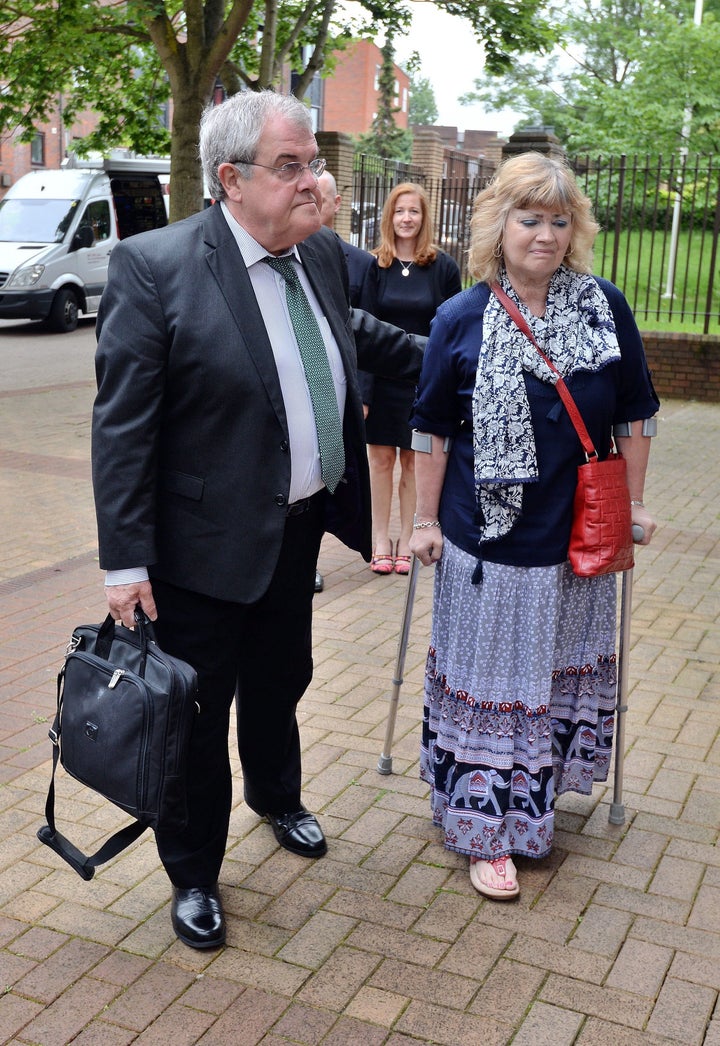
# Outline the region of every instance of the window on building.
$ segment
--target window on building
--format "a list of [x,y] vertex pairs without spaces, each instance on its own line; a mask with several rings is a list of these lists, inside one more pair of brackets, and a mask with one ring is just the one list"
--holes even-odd
[[376,65],[375,68],[374,86],[374,90],[379,90],[380,82],[381,65]]
[[[320,130],[320,121],[323,104],[323,79],[317,72],[306,89],[303,100],[310,108],[312,120],[313,132]],[[294,91],[300,79],[300,75],[293,72],[291,76],[291,92]],[[311,57],[312,48],[303,48],[303,60],[306,66]]]
[[402,112],[408,112],[409,108],[409,93],[407,88],[404,88],[402,98]]
[[37,133],[30,143],[30,156],[32,165],[44,165],[45,161],[45,136],[41,133]]

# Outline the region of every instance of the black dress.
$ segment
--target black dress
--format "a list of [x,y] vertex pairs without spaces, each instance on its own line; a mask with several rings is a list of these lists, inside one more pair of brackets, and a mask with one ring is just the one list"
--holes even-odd
[[[410,265],[408,275],[403,277],[403,269],[408,268],[397,259],[387,268],[379,268],[377,260],[364,281],[359,305],[366,311],[413,334],[428,336],[431,322],[439,305],[462,290],[459,268],[453,257],[439,250],[435,260],[427,266]],[[370,407],[366,423],[366,439],[369,444],[409,449],[411,437],[409,421],[415,394],[414,383],[374,376],[360,371],[359,376],[363,401]]]

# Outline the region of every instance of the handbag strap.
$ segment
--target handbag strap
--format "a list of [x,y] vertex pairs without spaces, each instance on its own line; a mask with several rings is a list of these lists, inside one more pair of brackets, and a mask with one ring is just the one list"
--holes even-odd
[[541,349],[517,306],[496,281],[490,285],[493,292],[521,332],[530,340],[553,373],[557,376],[556,388],[561,399],[565,406],[585,452],[587,460],[598,459],[598,454],[575,402],[565,382],[557,368]]

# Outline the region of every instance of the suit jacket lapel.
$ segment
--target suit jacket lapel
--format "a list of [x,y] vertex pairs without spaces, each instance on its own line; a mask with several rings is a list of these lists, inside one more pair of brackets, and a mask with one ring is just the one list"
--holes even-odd
[[204,227],[207,250],[206,259],[236,325],[238,341],[241,347],[253,361],[275,411],[287,430],[287,421],[276,364],[263,320],[247,270],[238,247],[219,204],[214,204],[209,210],[208,217]]

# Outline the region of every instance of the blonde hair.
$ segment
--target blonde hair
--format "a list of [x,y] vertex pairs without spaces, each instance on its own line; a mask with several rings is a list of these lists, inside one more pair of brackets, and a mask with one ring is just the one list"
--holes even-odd
[[591,202],[581,191],[569,166],[562,161],[536,152],[526,152],[505,160],[498,169],[492,181],[476,198],[470,225],[469,272],[476,280],[490,283],[498,279],[503,264],[502,251],[503,235],[510,210],[539,209],[571,214],[571,238],[563,263],[572,270],[583,273],[590,272],[592,263],[592,249],[599,227],[592,214]]
[[418,195],[422,216],[422,221],[418,235],[413,259],[403,259],[424,267],[435,260],[438,249],[433,243],[433,231],[428,197],[423,187],[416,183],[404,182],[394,187],[387,199],[383,208],[380,227],[381,235],[380,245],[370,253],[376,254],[379,268],[389,268],[396,256],[393,218],[399,197],[406,194]]

